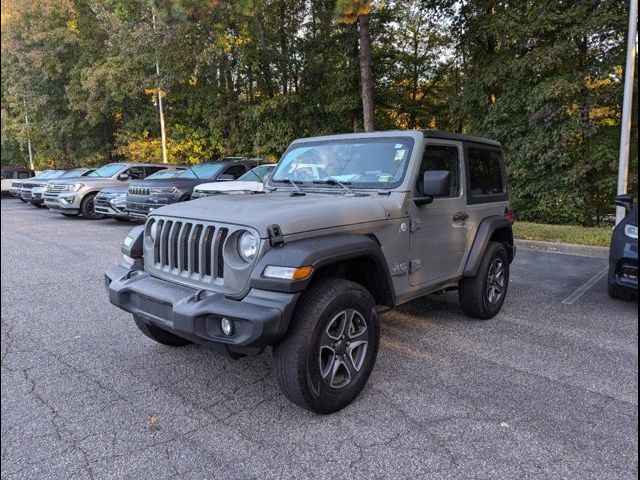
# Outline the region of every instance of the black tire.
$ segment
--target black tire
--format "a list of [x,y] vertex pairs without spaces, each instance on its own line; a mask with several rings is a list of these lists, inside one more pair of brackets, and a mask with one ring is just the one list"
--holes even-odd
[[191,342],[175,335],[167,331],[145,322],[145,321],[134,315],[133,317],[136,324],[143,334],[155,341],[166,346],[177,347],[184,346],[190,344]]
[[79,215],[79,213],[68,213],[60,212],[63,216],[70,217],[75,217]]
[[[462,279],[459,285],[459,299],[463,312],[470,317],[485,320],[492,318],[500,311],[506,297],[509,284],[509,260],[507,250],[503,244],[490,241],[485,252],[476,276]],[[502,264],[502,276],[491,275],[492,269],[496,269],[498,264]],[[499,296],[496,291],[500,291]]]
[[375,302],[369,292],[357,283],[340,279],[325,279],[309,287],[297,306],[287,336],[274,347],[274,364],[276,376],[283,392],[292,402],[313,412],[327,414],[340,410],[352,402],[364,387],[374,366],[378,352],[380,331]]
[[113,217],[116,221],[121,222],[128,222],[131,221],[127,218],[117,217]]
[[97,193],[90,193],[85,196],[81,203],[80,209],[80,213],[84,218],[92,220],[99,219],[103,218],[103,215],[95,212],[95,205],[94,200]]
[[608,282],[608,293],[611,298],[619,300],[629,301],[634,299],[635,297],[633,293],[614,284]]
[[44,208],[44,204],[41,202],[28,202],[33,206],[39,208]]
[[28,203],[26,202],[28,201],[20,197],[18,197],[19,200],[24,203]]

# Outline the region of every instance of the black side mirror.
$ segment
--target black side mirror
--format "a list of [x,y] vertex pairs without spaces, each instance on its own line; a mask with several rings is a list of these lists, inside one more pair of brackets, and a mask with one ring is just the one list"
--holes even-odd
[[129,179],[129,174],[125,173],[122,173],[117,176],[118,181],[119,180],[124,181]]
[[630,194],[622,194],[615,197],[615,204],[618,206],[625,208],[626,212],[629,213],[633,208],[633,196]]

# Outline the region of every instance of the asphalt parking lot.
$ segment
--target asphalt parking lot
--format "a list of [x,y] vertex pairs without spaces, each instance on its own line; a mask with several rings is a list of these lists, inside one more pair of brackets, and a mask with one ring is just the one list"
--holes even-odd
[[104,291],[103,270],[119,260],[119,246],[130,226],[109,220],[89,222],[79,218],[67,218],[8,199],[1,200],[2,363],[2,478],[218,478],[222,479],[315,478],[452,478],[539,478],[620,479],[637,477],[638,303],[613,301],[607,296],[605,277],[572,301],[578,289],[606,266],[606,259],[527,251],[520,251],[513,266],[509,297],[499,317],[484,323],[462,317],[455,294],[435,295],[409,304],[382,316],[382,344],[376,366],[366,388],[354,404],[336,414],[321,417],[294,406],[281,394],[272,371],[270,353],[233,361],[196,346],[174,349],[156,344],[140,334],[129,315],[111,306]]

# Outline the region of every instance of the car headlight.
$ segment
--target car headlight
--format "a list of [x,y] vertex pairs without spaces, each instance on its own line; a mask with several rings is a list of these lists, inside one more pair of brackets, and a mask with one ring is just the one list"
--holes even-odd
[[158,232],[158,222],[154,220],[150,228],[149,233],[152,241],[155,242],[157,238]]
[[85,185],[81,183],[77,183],[70,186],[69,190],[76,192],[83,188],[84,186]]
[[238,253],[242,259],[248,263],[252,261],[255,257],[257,253],[259,244],[258,238],[250,232],[246,231],[238,238],[237,247]]
[[153,194],[173,194],[178,192],[178,188],[174,187],[159,187],[155,188],[150,188],[150,193]]
[[625,235],[630,238],[634,239],[638,239],[638,227],[633,225],[626,225],[625,228]]

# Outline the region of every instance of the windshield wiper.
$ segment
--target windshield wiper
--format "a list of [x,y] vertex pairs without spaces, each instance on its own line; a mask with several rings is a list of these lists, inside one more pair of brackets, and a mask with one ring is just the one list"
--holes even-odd
[[314,180],[312,183],[317,184],[338,185],[344,189],[349,193],[351,194],[355,194],[355,193],[352,189],[347,186],[352,184],[350,183],[352,182],[342,182],[334,178],[328,178],[324,180]]
[[196,174],[196,173],[191,166],[188,166],[189,169],[193,174],[196,178],[200,179],[199,175]]
[[294,194],[297,195],[307,195],[303,192],[302,192],[298,185],[298,184],[302,184],[303,182],[299,180],[294,180],[289,178],[286,178],[282,179],[275,179],[271,180],[274,182],[283,183],[288,183],[294,187],[296,191]]

